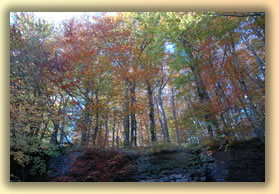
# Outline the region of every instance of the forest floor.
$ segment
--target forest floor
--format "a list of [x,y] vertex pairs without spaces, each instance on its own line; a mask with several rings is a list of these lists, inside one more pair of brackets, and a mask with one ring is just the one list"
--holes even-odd
[[[74,152],[54,158],[50,162],[50,168],[52,172],[47,181],[71,181],[84,182],[82,181],[92,182],[99,181],[108,182],[112,181],[117,182],[261,182],[265,181],[265,145],[255,139],[250,140],[234,142],[226,148],[222,148],[213,146],[207,148],[197,145],[187,149],[146,149],[126,149],[110,151],[106,152],[97,150],[92,150],[85,152]],[[106,154],[107,158],[104,159],[102,154]]]

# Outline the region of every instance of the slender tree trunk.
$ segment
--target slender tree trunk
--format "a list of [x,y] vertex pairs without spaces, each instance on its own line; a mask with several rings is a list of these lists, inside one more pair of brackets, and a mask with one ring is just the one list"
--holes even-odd
[[221,84],[219,83],[217,83],[217,86],[215,85],[217,95],[218,95],[227,102],[227,103],[229,107],[229,109],[232,115],[232,120],[236,123],[235,117],[233,117],[233,109],[231,104],[224,91],[222,88]]
[[[237,123],[237,121],[235,117],[234,116],[233,110],[232,106],[223,89],[220,83],[217,83],[215,86],[215,91],[216,95],[220,97],[224,102],[227,102],[227,105],[229,109],[227,113],[227,115],[224,111],[221,115],[222,122],[223,120],[224,126],[223,133],[224,133],[229,136],[233,137],[233,136],[237,137],[237,133],[234,129],[234,127]],[[231,128],[232,132],[230,131],[228,135],[227,128]],[[231,113],[231,117],[230,115],[229,113]],[[225,121],[227,120],[228,122]],[[232,133],[234,134],[231,134]]]
[[[84,123],[84,125],[85,123],[84,128],[81,129],[82,133],[81,138],[81,145],[83,146],[87,146],[88,142],[87,139],[88,141],[88,136],[87,138],[88,133],[91,123],[90,115],[89,110],[85,110]],[[86,107],[88,104],[90,103],[86,103]]]
[[114,149],[115,145],[115,129],[116,121],[116,117],[114,117],[112,129],[112,146]]
[[151,141],[150,140],[150,136],[151,132],[150,134],[148,124],[146,120],[144,120],[144,122],[146,130],[147,137],[148,145],[149,145]]
[[97,137],[98,141],[97,140],[98,144],[98,145],[102,146],[103,142],[102,135],[103,137],[102,131],[103,133],[103,128],[104,124],[101,124],[99,128],[98,135],[98,139]]
[[239,63],[236,53],[235,48],[234,42],[232,39],[232,53],[236,69],[240,72],[239,81],[240,86],[245,96],[244,95],[244,99],[247,104],[251,114],[250,114],[251,116],[252,124],[259,139],[263,142],[265,142],[265,126],[264,119],[260,118],[257,113],[256,109],[250,98],[250,96],[248,93],[247,87],[245,82],[243,78],[242,71],[240,70]]
[[252,53],[255,59],[256,59],[256,63],[258,64],[259,71],[260,70],[264,77],[265,77],[265,62],[261,59],[253,48],[250,44],[248,40],[244,37],[242,39],[247,47]]
[[253,125],[253,121],[250,115],[251,114],[248,114],[247,108],[245,103],[240,97],[238,98],[244,111],[246,117],[249,122],[253,128],[254,130],[252,134],[252,136],[257,137],[257,135],[254,124]]
[[[63,110],[62,108],[63,115],[63,119],[60,129],[60,144],[62,145],[64,144],[65,132],[64,134],[65,122],[65,115],[64,115],[66,111],[67,104],[69,99],[69,96],[66,100],[63,100]],[[64,99],[64,97],[62,98]]]
[[86,142],[87,146],[89,145],[90,141],[91,125],[88,129],[87,134],[87,138]]
[[157,110],[156,112],[157,112],[159,122],[162,130],[162,135],[164,133],[163,130],[163,124],[159,109],[158,101],[155,97],[154,101],[155,99],[155,102]]
[[131,145],[135,147],[137,147],[137,134],[136,136],[137,130],[137,125],[135,111],[135,84],[133,84],[130,89],[131,95],[131,108],[132,106],[131,115]]
[[58,132],[59,128],[59,126],[58,122],[57,122],[53,120],[52,120],[54,127],[54,129],[51,136],[51,143],[55,145],[57,145],[58,144],[57,139]]
[[141,142],[140,140],[140,146],[143,147],[143,129],[142,120],[140,120],[140,131],[139,129],[140,133],[140,138]]
[[[199,65],[195,63],[195,59],[192,52],[187,52],[188,46],[186,41],[184,40],[182,40],[185,50],[189,55],[191,61],[190,68],[193,73],[195,80],[195,81],[197,84],[198,95],[200,100],[200,103],[204,105],[205,108],[207,108],[210,103],[211,100],[207,92],[203,81],[201,78],[199,67]],[[217,115],[211,114],[209,110],[205,110],[205,115],[204,117],[207,124],[207,129],[211,140],[215,139],[214,138],[213,130],[216,129],[218,129],[218,122],[216,116]]]
[[94,131],[93,138],[92,137],[93,145],[96,145],[96,141],[98,133],[99,127],[99,108],[98,110],[99,100],[98,91],[97,89],[95,94],[96,100],[96,107],[97,105],[96,112],[96,120],[95,124],[96,124]]
[[154,110],[153,97],[153,93],[151,85],[149,81],[145,81],[147,82],[147,91],[148,97],[149,109],[149,113],[150,127],[151,139],[152,143],[156,141],[156,132],[155,125]]
[[181,145],[181,140],[180,133],[178,127],[178,123],[176,115],[175,100],[174,90],[175,89],[171,88],[172,95],[171,98],[172,108],[173,116],[175,123],[176,134],[177,140],[178,145]]
[[132,146],[137,147],[137,123],[135,114],[132,114],[131,117],[131,145],[134,145]]
[[128,147],[129,145],[129,89],[128,82],[126,82],[125,91],[125,102],[124,109],[125,107],[124,111],[125,115],[124,116],[124,147]]
[[213,140],[214,138],[213,130],[218,128],[218,123],[216,118],[215,115],[214,115],[207,110],[207,108],[210,102],[210,98],[207,92],[202,79],[201,80],[200,72],[196,66],[194,65],[190,67],[192,68],[191,69],[194,74],[195,79],[197,84],[198,94],[200,101],[200,103],[204,105],[206,110],[204,111],[206,112],[204,117],[207,124],[207,129],[211,139]]
[[81,146],[85,147],[86,146],[87,136],[87,125],[86,120],[87,119],[85,119],[81,122],[86,124],[83,124],[83,125],[81,129]]
[[105,129],[104,142],[104,149],[106,147],[108,138],[108,117],[106,117],[105,122]]
[[168,142],[170,142],[169,136],[168,125],[167,126],[167,121],[163,105],[162,95],[162,91],[163,90],[159,89],[158,96],[158,106],[161,118],[162,118],[162,129],[164,141],[165,139]]
[[93,139],[92,137],[93,143],[93,145],[96,145],[96,143],[99,127],[99,113],[97,109],[96,111],[96,125],[94,130]]
[[[104,143],[104,149],[106,147],[108,139],[108,126],[109,112],[107,111],[109,111],[107,107],[106,111],[105,122],[105,128]],[[109,100],[108,99],[108,95],[106,98],[106,103],[108,107]]]
[[86,146],[87,135],[87,131],[83,129],[82,128],[81,140],[81,144],[82,146]]
[[63,145],[64,143],[64,137],[65,135],[64,130],[65,124],[65,120],[64,118],[61,126],[60,129],[60,144]]
[[117,149],[119,149],[119,133],[120,125],[121,124],[117,123],[117,128],[116,135],[116,139]]

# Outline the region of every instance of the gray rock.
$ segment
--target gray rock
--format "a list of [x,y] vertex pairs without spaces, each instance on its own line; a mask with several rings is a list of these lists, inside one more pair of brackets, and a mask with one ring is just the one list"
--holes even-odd
[[168,177],[163,177],[159,179],[159,182],[169,182],[170,181]]
[[206,182],[206,177],[204,176],[202,177],[200,177],[200,181],[204,182],[205,180]]
[[170,178],[181,179],[183,175],[179,174],[174,174],[170,175]]

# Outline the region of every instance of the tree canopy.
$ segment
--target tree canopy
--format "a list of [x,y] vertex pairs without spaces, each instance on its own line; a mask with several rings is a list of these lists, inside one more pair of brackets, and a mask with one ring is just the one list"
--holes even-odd
[[[43,150],[46,152],[76,145],[83,147],[144,147],[163,141],[180,145],[192,143],[209,143],[215,141],[221,142],[248,139],[255,136],[264,142],[265,136],[265,14],[261,12],[127,12],[114,15],[102,14],[90,17],[70,18],[58,27],[30,13],[12,13],[13,21],[10,25],[10,129],[11,155],[21,166],[28,165],[34,158],[33,153]],[[33,173],[45,171],[45,165],[40,163],[41,157],[35,157],[38,165],[34,166]]]

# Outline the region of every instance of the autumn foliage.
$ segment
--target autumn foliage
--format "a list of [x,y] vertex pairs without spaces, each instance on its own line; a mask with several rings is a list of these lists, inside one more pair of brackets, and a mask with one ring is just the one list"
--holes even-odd
[[[113,181],[120,180],[122,175],[128,173],[130,167],[124,163],[128,159],[114,150],[105,150],[107,147],[116,149],[144,147],[164,142],[185,146],[189,144],[205,144],[215,142],[229,142],[237,140],[244,140],[256,137],[265,142],[265,13],[261,12],[130,12],[113,15],[104,14],[78,18],[73,17],[63,21],[59,27],[38,18],[33,13],[12,13],[10,27],[10,128],[11,156],[14,161],[23,168],[36,160],[34,174],[46,173],[47,162],[41,157],[35,157],[34,152],[45,150],[50,157],[57,152],[63,153],[65,149],[79,146],[88,153],[78,159],[68,175],[56,180],[75,181]],[[103,150],[95,149],[100,146]]]
[[108,149],[106,150],[98,148],[91,148],[83,151],[82,155],[78,157],[75,161],[70,167],[69,171],[66,175],[59,177],[53,178],[52,181],[63,182],[108,182],[117,181],[115,182],[124,181],[132,181],[131,177],[128,176],[132,173],[134,162],[126,155],[122,154],[118,151],[114,149]]

